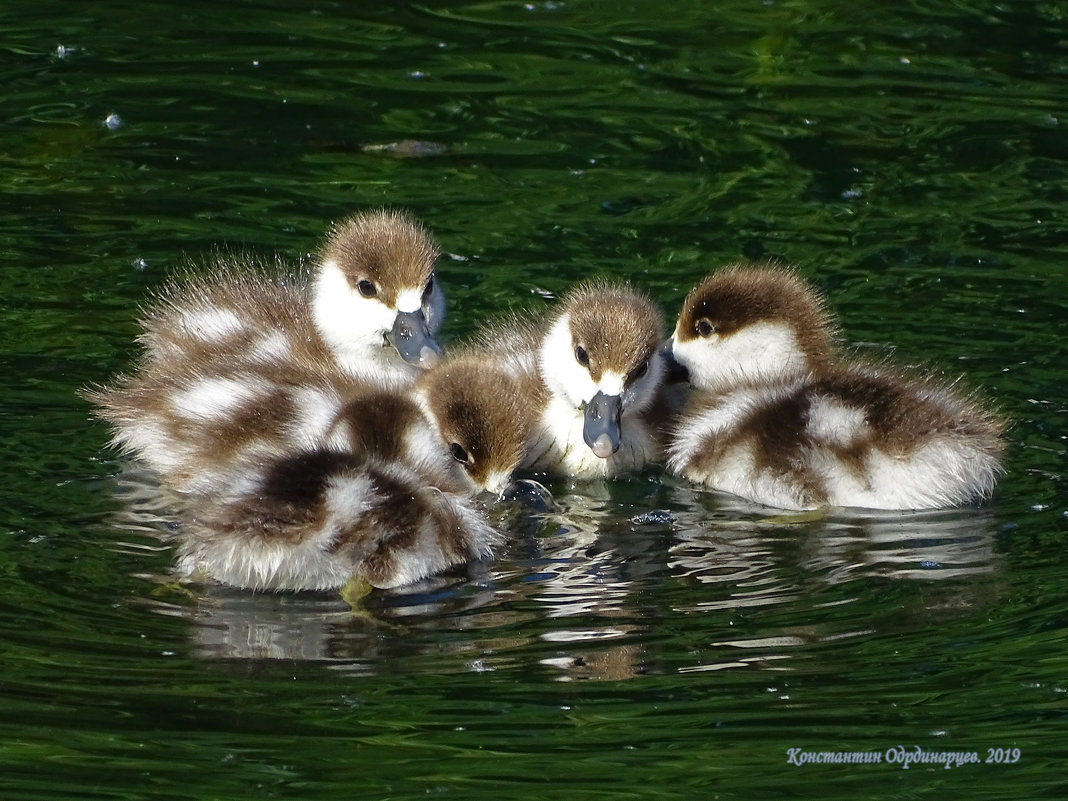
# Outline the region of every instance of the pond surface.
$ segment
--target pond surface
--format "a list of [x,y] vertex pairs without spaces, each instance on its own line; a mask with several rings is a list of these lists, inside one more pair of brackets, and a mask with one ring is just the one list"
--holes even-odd
[[[459,798],[664,799],[716,798],[1063,798],[1068,787],[1068,493],[1065,486],[1068,389],[1068,19],[1058,3],[685,1],[679,0],[441,3],[6,3],[0,11],[0,188],[3,477],[0,481],[0,794],[3,799]],[[165,584],[172,553],[161,539],[160,498],[112,452],[77,390],[131,365],[138,307],[176,268],[222,244],[295,257],[315,250],[330,220],[383,203],[408,208],[430,226],[448,254],[439,272],[451,306],[443,340],[461,340],[493,313],[540,306],[582,277],[610,274],[646,288],[670,318],[697,279],[730,260],[783,258],[828,292],[850,344],[863,352],[962,375],[1013,420],[1004,481],[986,506],[922,515],[838,515],[810,522],[780,518],[652,470],[600,488],[552,484],[559,509],[519,525],[497,559],[405,589],[374,593],[360,616],[331,594],[269,595],[205,588],[189,595]],[[915,752],[975,751],[981,764],[901,766],[899,755]],[[878,752],[879,764],[808,764],[819,752]]]

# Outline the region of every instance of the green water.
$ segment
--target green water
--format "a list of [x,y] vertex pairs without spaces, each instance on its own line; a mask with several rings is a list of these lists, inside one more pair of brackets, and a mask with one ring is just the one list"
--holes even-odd
[[[5,445],[0,500],[0,799],[321,799],[1062,798],[1068,788],[1068,625],[1065,458],[1068,339],[1068,16],[1056,2],[692,2],[277,3],[64,3],[45,0],[0,8],[0,316],[0,427]],[[655,472],[593,490],[554,485],[559,512],[519,526],[497,560],[408,589],[374,594],[362,618],[329,595],[269,596],[214,589],[192,598],[161,585],[170,563],[153,512],[75,391],[130,365],[138,306],[172,269],[222,243],[294,256],[314,250],[329,220],[381,203],[406,207],[425,220],[450,255],[439,270],[450,301],[447,342],[504,308],[535,308],[579,278],[601,273],[633,279],[673,315],[689,286],[717,265],[744,258],[784,258],[829,292],[849,341],[863,351],[966,376],[1013,420],[1005,480],[987,506],[935,514],[778,521]],[[1020,750],[1013,765],[789,764],[787,750],[880,752],[899,746],[936,751]],[[638,525],[633,515],[668,509],[674,522]]]

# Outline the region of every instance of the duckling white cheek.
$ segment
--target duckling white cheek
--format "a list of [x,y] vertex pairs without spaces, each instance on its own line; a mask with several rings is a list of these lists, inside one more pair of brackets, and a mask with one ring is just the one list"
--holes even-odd
[[335,261],[324,262],[316,283],[313,304],[313,312],[316,324],[326,341],[337,351],[344,351],[356,347],[381,345],[385,331],[391,330],[396,312],[374,298],[364,298],[350,283]]
[[748,326],[728,336],[713,335],[683,342],[676,340],[673,349],[674,357],[689,371],[691,384],[700,389],[716,390],[751,381],[771,381],[791,378],[806,369],[806,360],[798,345],[795,335],[788,327],[777,323],[759,322]]
[[701,340],[691,340],[683,341],[674,336],[671,345],[673,358],[691,374],[691,381],[694,381],[694,374],[701,372],[703,357],[703,351],[707,350]]
[[543,378],[551,393],[568,401],[573,407],[578,408],[583,402],[589,402],[598,390],[587,369],[576,360],[573,350],[569,315],[564,314],[552,327],[543,339],[539,355],[540,370]]
[[728,381],[753,380],[775,380],[794,376],[805,369],[806,362],[793,330],[779,323],[760,322],[746,327],[731,336],[720,339],[718,362],[722,367]]

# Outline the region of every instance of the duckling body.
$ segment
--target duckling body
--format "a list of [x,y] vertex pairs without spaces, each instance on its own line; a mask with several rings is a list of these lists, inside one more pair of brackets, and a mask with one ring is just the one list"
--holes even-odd
[[209,498],[181,532],[177,565],[179,573],[193,576],[203,574],[236,587],[260,590],[340,589],[356,577],[380,589],[405,585],[458,564],[488,557],[500,536],[466,498],[427,484],[428,476],[399,462],[382,461],[363,454],[323,449],[288,454],[265,463],[244,491]]
[[579,286],[565,296],[558,311],[542,320],[514,317],[481,333],[476,347],[517,378],[533,420],[522,468],[583,479],[608,478],[637,469],[660,456],[663,450],[656,423],[664,365],[657,348],[663,336],[663,324],[657,309],[647,298],[627,286],[593,283]]
[[698,285],[686,299],[674,334],[673,355],[688,371],[697,391],[682,415],[668,450],[670,469],[690,479],[776,508],[795,509],[841,506],[881,509],[930,509],[974,502],[990,496],[1000,471],[1002,423],[969,396],[944,383],[893,369],[846,360],[836,355],[833,329],[821,298],[784,267],[732,267],[717,273]]
[[276,275],[255,262],[221,262],[212,276],[171,285],[144,317],[141,341],[145,351],[133,374],[86,393],[114,431],[112,445],[142,460],[180,491],[222,491],[241,463],[318,445],[353,386],[400,390],[440,360],[431,334],[443,315],[443,299],[432,274],[437,250],[422,228],[408,217],[387,211],[351,217],[335,229],[323,250],[315,278]]
[[238,587],[278,590],[339,588],[356,576],[379,588],[404,585],[457,564],[488,557],[500,537],[469,497],[486,489],[499,494],[522,457],[525,440],[517,383],[480,361],[451,358],[422,378],[415,393],[369,387],[350,393],[316,445],[283,449],[230,465],[225,492],[209,494],[182,535],[178,563],[179,571],[188,575],[205,574]]

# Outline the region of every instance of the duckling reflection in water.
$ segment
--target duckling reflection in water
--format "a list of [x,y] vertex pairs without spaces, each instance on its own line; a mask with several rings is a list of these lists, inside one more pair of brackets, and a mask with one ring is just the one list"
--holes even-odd
[[702,281],[685,299],[673,337],[673,355],[688,371],[697,394],[682,414],[668,451],[670,469],[690,479],[769,506],[797,510],[839,506],[879,509],[931,509],[969,503],[989,497],[999,476],[1004,423],[971,396],[946,383],[893,368],[844,359],[835,352],[834,333],[823,300],[789,269],[773,266],[731,266]]
[[666,416],[660,391],[665,367],[658,348],[663,338],[663,321],[653,302],[628,286],[588,282],[567,292],[557,310],[541,319],[513,317],[482,330],[471,348],[488,363],[494,363],[509,371],[522,385],[522,401],[533,422],[521,468],[584,479],[611,478],[639,468],[662,455],[663,437],[658,422]]

